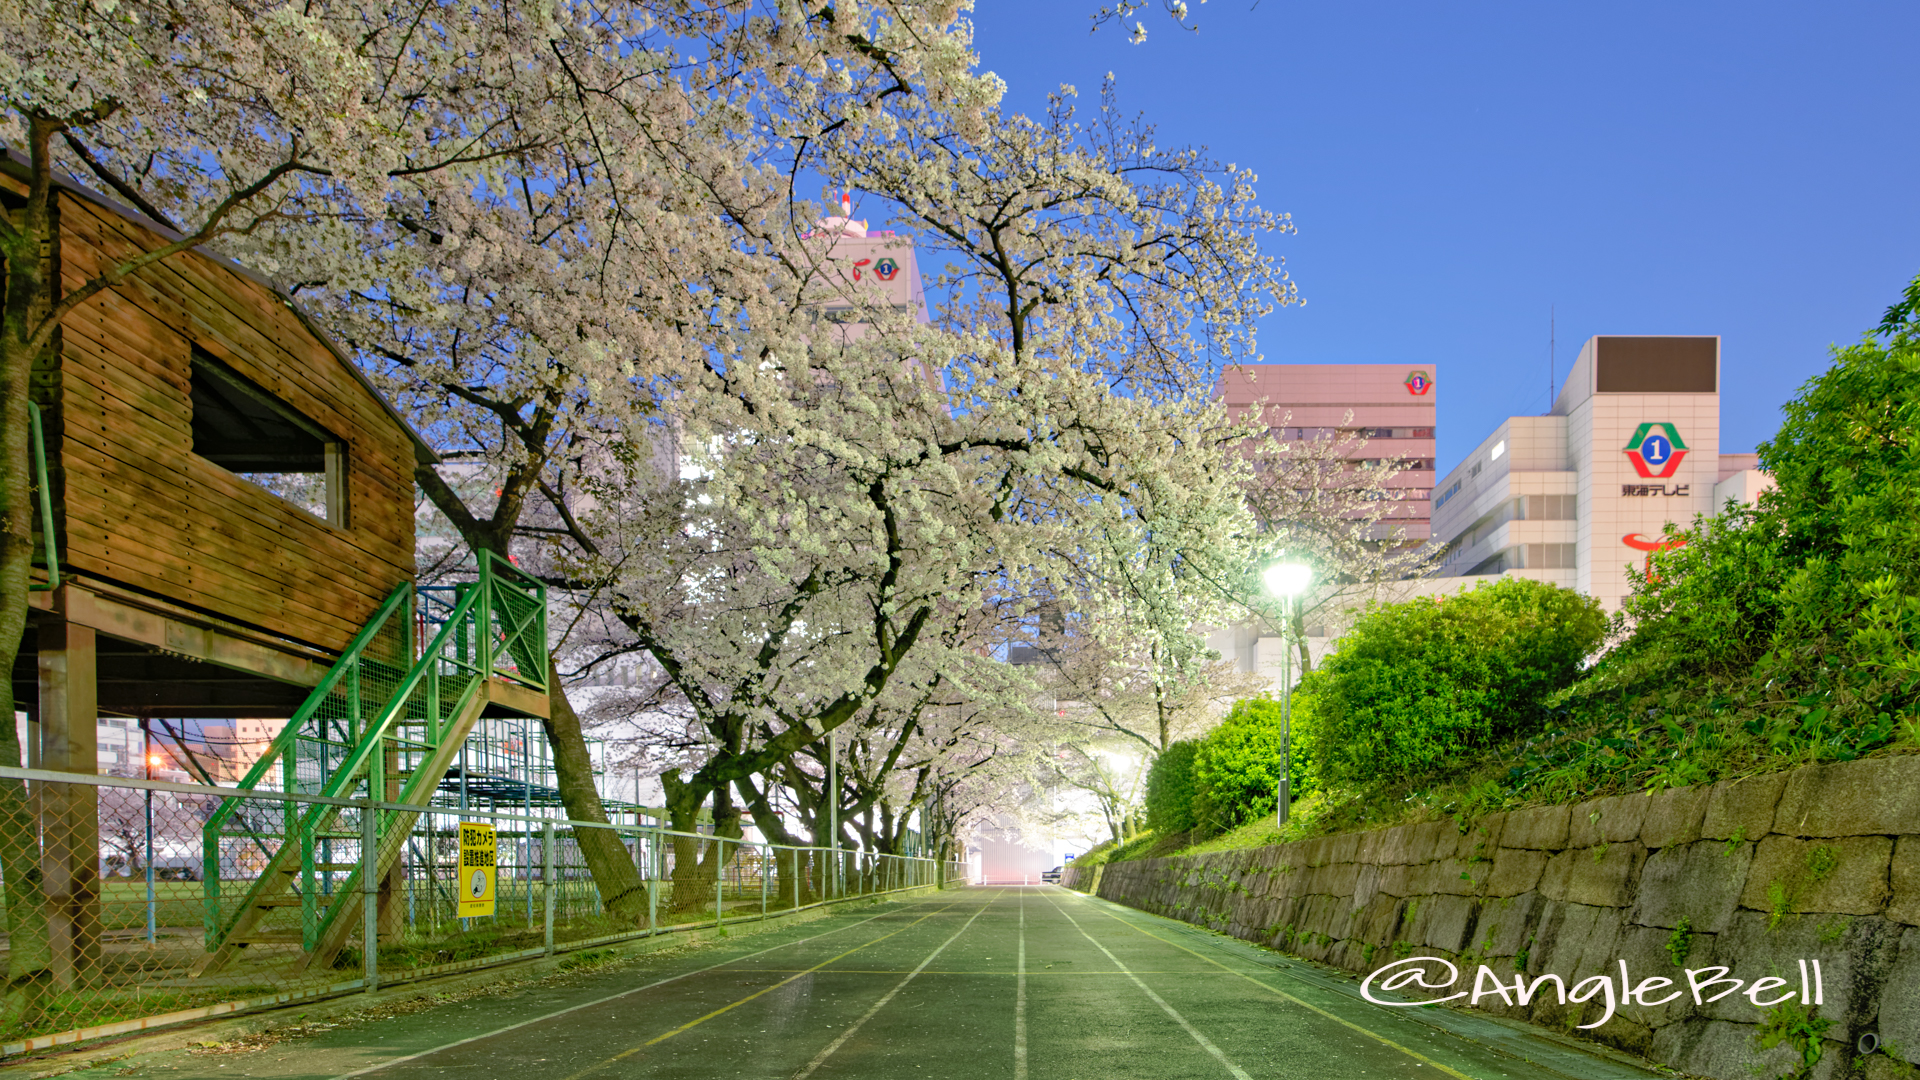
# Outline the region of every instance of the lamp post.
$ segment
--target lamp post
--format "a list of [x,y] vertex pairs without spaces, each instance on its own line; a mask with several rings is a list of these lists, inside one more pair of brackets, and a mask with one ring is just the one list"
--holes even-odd
[[[149,949],[154,946],[156,939],[156,918],[154,853],[153,791],[149,788],[143,791],[144,815],[146,915],[146,942]],[[157,754],[152,752],[149,718],[143,715],[140,719],[144,779],[150,782],[154,765],[159,763]]]
[[1264,570],[1262,577],[1267,590],[1282,601],[1282,638],[1283,646],[1282,751],[1281,772],[1277,785],[1277,824],[1283,826],[1289,821],[1291,800],[1290,779],[1291,745],[1290,706],[1293,683],[1291,668],[1292,649],[1290,639],[1292,600],[1311,586],[1312,568],[1304,564],[1284,561],[1271,565]]

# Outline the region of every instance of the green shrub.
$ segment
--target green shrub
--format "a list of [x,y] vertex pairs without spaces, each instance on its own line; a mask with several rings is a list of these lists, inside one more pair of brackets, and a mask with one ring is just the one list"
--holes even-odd
[[1460,594],[1371,607],[1341,640],[1338,649],[1302,682],[1301,692],[1311,701],[1312,718],[1300,731],[1320,785],[1360,788],[1405,781],[1458,766],[1494,747],[1539,733],[1549,718],[1544,699],[1574,682],[1583,662],[1603,641],[1608,624],[1596,600],[1564,588],[1520,578],[1503,578]]
[[1920,516],[1920,279],[1916,279],[1879,327],[1859,344],[1834,351],[1831,365],[1784,406],[1780,431],[1759,447],[1760,463],[1779,485],[1752,506],[1734,507],[1667,532],[1686,544],[1653,555],[1651,575],[1637,569],[1618,625],[1623,641],[1559,699],[1559,730],[1524,747],[1506,782],[1513,793],[1550,798],[1628,785],[1651,789],[1710,781],[1800,762],[1857,758],[1905,739],[1920,743],[1920,534],[1912,526]]
[[[1194,761],[1194,816],[1201,829],[1220,832],[1239,826],[1275,810],[1277,785],[1284,753],[1282,702],[1266,697],[1238,701],[1224,721],[1200,742]],[[1291,769],[1293,793],[1296,799],[1308,794],[1308,764],[1296,743]],[[1294,719],[1299,720],[1303,702],[1297,694],[1294,703]]]
[[1169,745],[1155,760],[1146,779],[1144,799],[1147,828],[1161,835],[1190,831],[1194,826],[1194,764],[1199,740],[1182,740]]

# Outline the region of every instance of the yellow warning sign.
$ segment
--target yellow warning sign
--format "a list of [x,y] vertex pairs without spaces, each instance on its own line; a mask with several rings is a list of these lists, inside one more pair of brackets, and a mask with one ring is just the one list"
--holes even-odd
[[460,890],[458,917],[492,916],[495,912],[495,886],[497,855],[496,828],[493,824],[461,822],[460,827],[460,856],[457,886]]

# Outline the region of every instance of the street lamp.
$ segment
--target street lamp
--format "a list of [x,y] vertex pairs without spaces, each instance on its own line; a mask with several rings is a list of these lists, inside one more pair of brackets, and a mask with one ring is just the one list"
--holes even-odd
[[1290,782],[1291,737],[1290,724],[1290,705],[1293,683],[1291,668],[1292,647],[1289,638],[1292,604],[1295,598],[1307,590],[1312,580],[1312,567],[1301,563],[1279,562],[1266,568],[1262,575],[1267,590],[1282,601],[1283,683],[1282,714],[1282,756],[1280,776],[1277,785],[1277,824],[1283,826],[1289,821],[1291,797]]

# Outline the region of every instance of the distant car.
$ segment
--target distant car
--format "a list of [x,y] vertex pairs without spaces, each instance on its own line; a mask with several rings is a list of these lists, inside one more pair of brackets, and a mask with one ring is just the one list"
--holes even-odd
[[1052,883],[1057,884],[1061,879],[1063,872],[1063,867],[1057,867],[1043,872],[1041,876],[1043,883]]

